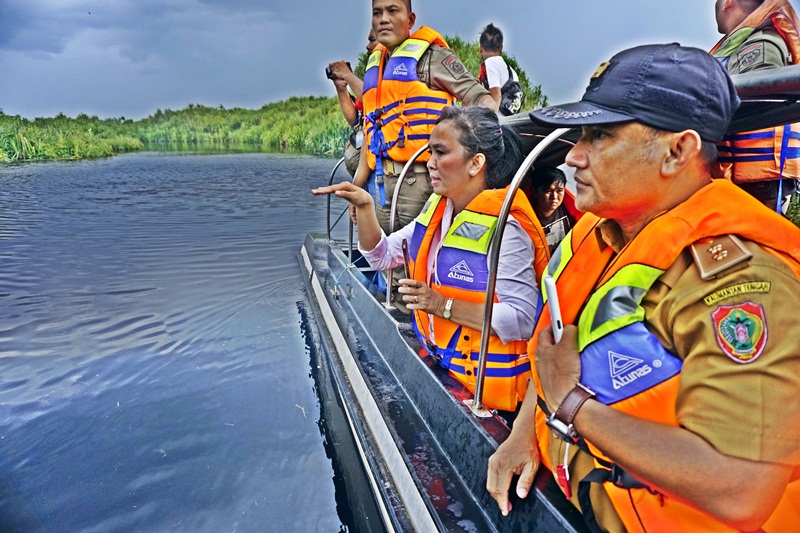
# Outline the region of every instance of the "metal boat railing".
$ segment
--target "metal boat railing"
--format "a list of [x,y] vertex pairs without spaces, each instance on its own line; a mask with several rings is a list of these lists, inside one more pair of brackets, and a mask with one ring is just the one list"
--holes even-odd
[[[418,157],[428,149],[428,143],[416,151],[404,166],[397,180],[390,210],[390,233],[394,233],[395,229],[396,209],[399,197],[399,193],[406,174]],[[386,299],[385,306],[388,310],[395,308],[392,303],[393,269],[386,270],[387,282]]]
[[[328,242],[332,242],[331,231],[332,233],[331,218],[331,195],[326,195],[327,201],[327,233],[326,233]],[[343,156],[336,164],[331,172],[328,183],[328,186],[332,186],[334,177],[338,169],[343,163],[345,159]]]
[[516,173],[509,186],[498,218],[497,229],[492,238],[489,250],[487,292],[482,331],[474,399],[465,401],[475,415],[481,417],[491,416],[491,412],[483,406],[482,397],[484,387],[486,364],[497,275],[497,268],[502,237],[513,200],[523,178],[534,162],[544,151],[549,145],[559,140],[561,136],[570,130],[570,128],[561,128],[555,130],[537,144],[524,160]]
[[[348,255],[347,255],[349,263],[348,267],[354,266],[354,256],[353,252],[354,248],[354,225],[352,219],[348,216],[349,225],[348,228]],[[326,195],[327,203],[326,210],[326,218],[327,222],[326,227],[327,242],[332,242],[331,207],[331,194]],[[333,168],[329,177],[328,186],[331,186],[335,175],[340,166],[344,163],[345,159],[343,156]],[[355,181],[355,176],[353,176],[353,181]]]
[[[390,233],[395,232],[396,207],[401,186],[408,171],[416,160],[427,149],[428,145],[427,143],[416,152],[415,152],[403,168],[400,174],[394,192],[390,212]],[[349,222],[348,233],[348,256],[350,265],[353,265],[354,233],[354,225],[352,219],[348,218]],[[387,272],[387,285],[385,307],[389,309],[394,309],[392,302],[392,292],[393,272],[390,268]],[[331,233],[332,229],[331,222],[331,195],[327,195],[327,238],[328,242],[332,241]],[[335,174],[338,169],[344,161],[344,156],[337,163],[334,167],[329,177],[328,186],[332,185]],[[355,175],[352,180],[355,181]]]

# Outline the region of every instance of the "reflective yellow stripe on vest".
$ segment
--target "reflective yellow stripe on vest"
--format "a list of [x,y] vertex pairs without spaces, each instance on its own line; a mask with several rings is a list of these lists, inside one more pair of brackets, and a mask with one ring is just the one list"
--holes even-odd
[[450,227],[446,236],[443,242],[443,246],[447,246],[486,255],[498,220],[496,216],[489,215],[468,211],[462,211],[458,224],[454,224]]
[[623,267],[606,283],[593,293],[580,316],[578,327],[578,347],[579,351],[583,350],[586,346],[609,333],[644,319],[644,310],[640,305],[645,294],[664,271],[650,266],[638,264],[631,264]]
[[419,60],[430,44],[424,40],[409,38],[402,44],[400,48],[393,53],[391,57],[408,57]]
[[416,220],[417,222],[426,227],[429,225],[438,205],[442,198],[442,196],[434,193],[428,198]]

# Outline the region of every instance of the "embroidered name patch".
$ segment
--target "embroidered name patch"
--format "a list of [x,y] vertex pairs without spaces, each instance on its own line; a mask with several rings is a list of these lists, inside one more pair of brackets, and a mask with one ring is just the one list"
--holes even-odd
[[744,364],[753,362],[762,354],[767,338],[767,330],[764,310],[762,306],[748,301],[734,306],[719,306],[712,314],[716,338],[719,345],[723,352],[736,362]]
[[770,292],[771,286],[771,282],[767,281],[753,281],[739,284],[727,287],[714,292],[705,297],[703,300],[706,305],[710,306],[724,299],[734,296],[752,293],[766,293]]

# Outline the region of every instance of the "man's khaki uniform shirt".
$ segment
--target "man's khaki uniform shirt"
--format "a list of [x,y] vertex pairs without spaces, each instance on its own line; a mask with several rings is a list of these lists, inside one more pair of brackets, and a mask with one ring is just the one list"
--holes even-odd
[[[700,436],[721,453],[754,461],[795,465],[794,477],[800,476],[800,358],[798,351],[800,327],[797,296],[800,292],[800,282],[786,264],[772,253],[749,241],[742,241],[753,257],[719,273],[716,279],[703,280],[689,250],[685,250],[676,262],[654,285],[644,298],[645,324],[667,350],[683,361],[677,405],[677,417],[681,426]],[[762,353],[748,362],[737,360],[721,347],[714,313],[723,306],[738,306],[748,302],[762,306],[764,313],[762,334],[766,340]],[[599,524],[608,531],[625,531],[601,484],[591,484],[592,505]],[[595,467],[590,456],[570,446],[572,503],[579,507],[577,497],[579,481]],[[605,220],[597,237],[617,251],[623,242],[621,231],[614,221]],[[550,456],[563,458],[565,443],[551,435],[551,441],[557,448]]]
[[774,28],[767,28],[763,30],[754,31],[731,55],[726,65],[727,72],[732,75],[790,65],[791,61],[790,53],[785,41]]

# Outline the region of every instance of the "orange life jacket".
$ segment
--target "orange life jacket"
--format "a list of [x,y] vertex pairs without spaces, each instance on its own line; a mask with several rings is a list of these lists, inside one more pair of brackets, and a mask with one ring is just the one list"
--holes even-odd
[[[773,128],[726,135],[718,145],[720,167],[726,178],[731,179],[736,183],[751,182],[784,178],[800,179],[800,124],[796,123]],[[787,0],[767,0],[730,33],[718,42],[710,52],[715,57],[725,64],[732,54],[736,53],[742,43],[755,31],[773,26],[786,43],[791,54],[792,65],[800,63],[800,38],[798,34],[799,23],[796,13]]]
[[[379,177],[383,176],[382,159],[386,158],[399,162],[407,162],[415,152],[427,143],[433,128],[443,108],[456,102],[450,93],[429,88],[417,75],[417,66],[420,59],[431,43],[447,47],[447,43],[442,36],[432,29],[423,26],[402,43],[388,56],[387,49],[379,43],[369,57],[364,77],[362,101],[364,105],[365,123],[365,141],[369,147],[367,154],[369,166]],[[429,153],[422,153],[417,160],[423,163],[429,159]]]
[[[599,218],[592,214],[585,214],[555,252],[548,266],[548,273],[556,279],[563,322],[577,324],[582,366],[581,382],[601,390],[597,399],[632,416],[677,427],[676,409],[681,361],[665,350],[643,325],[644,315],[641,301],[654,282],[671,266],[686,247],[703,238],[732,234],[757,243],[780,258],[800,277],[800,233],[788,220],[764,210],[758,201],[725,180],[714,180],[683,203],[654,219],[617,255],[610,247],[601,248],[595,233]],[[666,532],[683,531],[733,531],[729,527],[710,515],[658,492],[658,487],[618,487],[604,474],[603,485],[617,513],[628,531]],[[784,496],[763,529],[767,531],[788,531],[800,523],[800,480],[793,480],[786,488]],[[543,464],[551,469],[562,460],[554,456],[555,446],[550,447],[551,433],[545,422],[546,414],[537,408],[536,417],[537,438]],[[548,304],[546,300],[529,346],[529,357],[534,363],[533,380],[541,399],[543,394],[535,366],[535,352],[539,332],[550,323]],[[586,440],[586,448],[595,458],[596,470],[586,478],[598,472],[610,474],[613,462]],[[587,489],[583,497],[580,488],[579,496],[584,517],[593,516]],[[630,330],[638,330],[639,338],[630,337]],[[632,341],[636,347],[635,355],[629,355]]]
[[[442,240],[436,263],[438,279],[442,284],[435,289],[443,296],[470,302],[485,303],[488,273],[487,259],[490,243],[497,227],[498,218],[507,189],[484,190],[456,215],[447,233]],[[413,314],[415,331],[423,344],[453,376],[473,392],[481,342],[481,331],[416,310]],[[530,363],[527,356],[527,339],[514,341],[503,344],[499,337],[491,335],[489,344],[482,402],[489,408],[513,411],[524,395],[530,372]],[[409,245],[410,277],[429,285],[428,260],[433,238],[442,221],[446,205],[444,198],[434,193],[429,199],[416,220],[414,233]],[[537,278],[546,268],[549,252],[542,228],[530,204],[519,190],[512,204],[510,213],[530,237],[534,247],[534,268]]]

